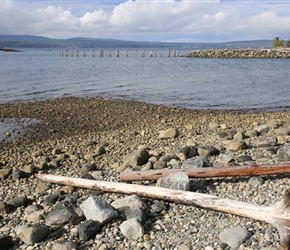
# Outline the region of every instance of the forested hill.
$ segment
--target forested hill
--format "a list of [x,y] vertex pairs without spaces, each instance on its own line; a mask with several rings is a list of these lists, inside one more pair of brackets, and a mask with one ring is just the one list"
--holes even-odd
[[237,41],[221,43],[179,43],[157,42],[150,42],[146,41],[142,42],[130,41],[111,39],[87,38],[52,39],[45,37],[40,36],[18,35],[0,35],[0,47],[5,48],[164,48],[187,49],[206,49],[210,48],[214,49],[216,48],[220,49],[227,48],[231,49],[240,48],[272,48],[272,41],[270,40]]

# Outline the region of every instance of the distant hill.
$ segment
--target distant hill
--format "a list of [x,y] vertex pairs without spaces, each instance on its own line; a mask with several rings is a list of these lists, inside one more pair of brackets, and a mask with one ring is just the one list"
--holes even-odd
[[237,41],[221,43],[179,43],[157,42],[148,42],[146,41],[142,42],[130,41],[111,39],[87,38],[78,37],[74,38],[66,39],[53,39],[45,37],[40,36],[20,35],[0,35],[0,47],[5,48],[101,48],[155,48],[164,48],[187,49],[216,49],[214,48],[220,49],[227,48],[231,49],[240,48],[272,48],[272,41],[270,40]]

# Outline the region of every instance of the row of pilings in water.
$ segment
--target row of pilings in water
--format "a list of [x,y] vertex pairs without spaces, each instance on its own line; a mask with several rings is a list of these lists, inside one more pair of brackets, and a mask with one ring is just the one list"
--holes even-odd
[[[59,52],[59,56],[62,57],[83,57],[90,56],[94,57],[99,56],[97,57],[102,57],[106,56],[103,50],[99,50],[101,51],[97,52],[94,50],[90,52],[88,52],[85,50],[81,51],[79,50],[73,51],[75,50],[64,50]],[[171,57],[179,57],[179,51],[175,49],[173,50],[168,50],[168,51],[164,53],[163,51],[150,50],[148,55],[148,53],[147,52],[147,56],[151,57],[155,57],[160,56],[160,57],[164,56]],[[109,50],[107,56],[110,57],[120,57],[121,55],[120,51],[118,50],[115,52],[111,52],[113,51]],[[144,50],[138,52],[137,49],[135,52],[131,52],[135,57],[139,56],[144,57],[146,56],[146,51]],[[125,51],[125,57],[129,57],[129,50]]]

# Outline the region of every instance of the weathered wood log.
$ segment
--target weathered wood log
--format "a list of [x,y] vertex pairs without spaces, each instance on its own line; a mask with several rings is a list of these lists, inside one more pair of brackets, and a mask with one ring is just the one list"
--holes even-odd
[[290,250],[290,189],[286,189],[283,200],[271,206],[263,206],[232,200],[211,195],[186,191],[175,190],[164,188],[149,186],[145,186],[133,184],[119,183],[100,181],[88,180],[80,178],[76,178],[41,174],[37,174],[36,177],[40,180],[60,184],[69,185],[77,187],[93,189],[109,192],[129,194],[135,194],[140,196],[159,199],[202,207],[232,214],[242,216],[261,221],[266,222],[274,226],[278,231],[280,236],[281,248],[283,250]]
[[199,168],[179,169],[152,170],[140,171],[125,171],[120,174],[120,180],[124,182],[129,181],[137,181],[156,180],[162,177],[168,176],[169,174],[179,172],[186,172],[189,177],[197,178],[218,177],[244,176],[252,176],[269,175],[286,174],[290,174],[290,164],[273,164],[271,165],[258,165],[242,166],[220,167]]

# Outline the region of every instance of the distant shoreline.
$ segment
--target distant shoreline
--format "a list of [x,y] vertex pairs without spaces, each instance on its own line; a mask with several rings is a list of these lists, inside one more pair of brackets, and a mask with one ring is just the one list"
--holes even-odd
[[22,51],[8,48],[4,48],[0,47],[0,53],[1,51],[4,52],[24,52]]

